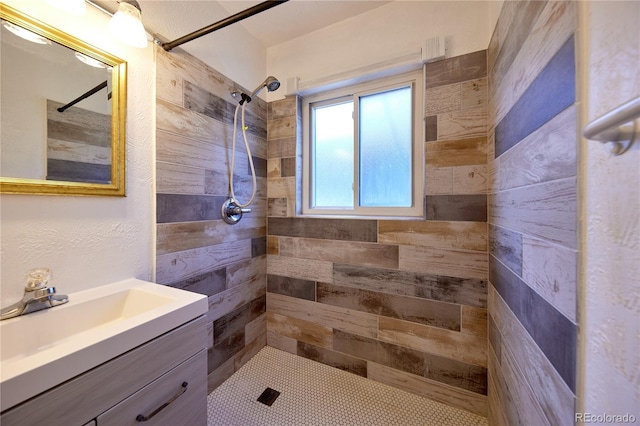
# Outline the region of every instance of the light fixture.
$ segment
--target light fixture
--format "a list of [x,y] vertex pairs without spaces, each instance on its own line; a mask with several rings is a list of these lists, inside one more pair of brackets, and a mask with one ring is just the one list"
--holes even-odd
[[72,14],[79,15],[84,15],[86,12],[86,5],[85,0],[47,0],[47,4],[48,3],[57,8],[65,11]]
[[105,68],[108,66],[107,65],[95,59],[83,54],[79,52],[75,52],[75,57],[79,60],[85,64],[95,68]]
[[51,44],[50,40],[40,35],[21,27],[7,21],[2,20],[2,24],[7,30],[21,38],[28,41],[39,44]]
[[108,25],[108,32],[113,36],[125,43],[134,47],[145,48],[148,44],[146,32],[141,21],[141,8],[136,0],[121,0],[118,10],[111,19]]

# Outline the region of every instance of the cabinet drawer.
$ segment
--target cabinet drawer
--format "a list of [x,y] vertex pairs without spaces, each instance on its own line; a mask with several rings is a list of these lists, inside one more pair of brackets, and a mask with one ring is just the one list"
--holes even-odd
[[[165,425],[169,426],[188,425],[206,425],[207,421],[206,403],[207,389],[207,362],[206,351],[203,350],[143,388],[128,398],[96,418],[98,426],[130,426]],[[145,421],[137,420],[140,415],[149,419]]]
[[2,413],[0,420],[2,426],[46,425],[82,425],[114,406],[163,374],[200,351],[206,347],[206,329],[204,317],[200,317],[79,376]]

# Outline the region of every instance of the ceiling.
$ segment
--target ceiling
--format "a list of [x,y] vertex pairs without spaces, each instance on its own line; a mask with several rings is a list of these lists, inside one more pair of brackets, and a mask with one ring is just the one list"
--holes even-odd
[[[266,48],[270,47],[379,7],[391,1],[373,0],[291,0],[233,25],[240,25],[258,40]],[[141,6],[144,25],[148,32],[158,36],[165,41],[185,35],[260,3],[262,1],[228,0],[138,0]],[[92,0],[96,4],[113,13],[119,7],[116,0]],[[172,32],[183,31],[177,35],[165,33],[169,25],[168,20],[173,20],[177,13],[179,16],[170,27]],[[204,14],[211,20],[204,23]],[[192,28],[186,23],[193,23]]]

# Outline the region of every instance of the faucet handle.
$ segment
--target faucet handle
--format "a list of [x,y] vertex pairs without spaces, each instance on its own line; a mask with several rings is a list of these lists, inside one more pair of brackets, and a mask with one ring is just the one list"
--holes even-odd
[[39,289],[43,289],[48,287],[48,283],[51,278],[52,274],[50,269],[46,268],[37,268],[29,271],[27,275],[27,282],[25,288],[26,291],[33,291]]

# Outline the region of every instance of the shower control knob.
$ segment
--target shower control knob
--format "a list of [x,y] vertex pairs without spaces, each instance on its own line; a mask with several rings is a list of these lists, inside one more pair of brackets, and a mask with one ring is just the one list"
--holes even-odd
[[236,205],[233,199],[227,199],[223,204],[221,210],[222,218],[226,223],[230,224],[234,224],[238,223],[241,219],[244,213],[248,213],[251,212],[251,209],[245,208],[241,208],[240,206]]

